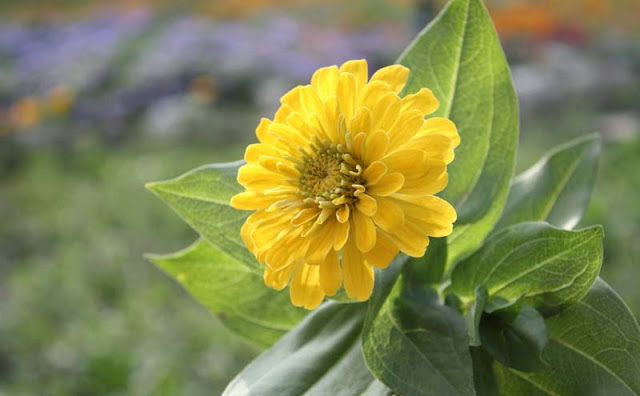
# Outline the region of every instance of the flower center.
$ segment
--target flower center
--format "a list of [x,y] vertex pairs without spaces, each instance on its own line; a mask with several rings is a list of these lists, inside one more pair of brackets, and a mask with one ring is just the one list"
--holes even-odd
[[335,208],[343,204],[352,204],[357,200],[357,196],[365,191],[364,182],[362,177],[363,167],[346,151],[342,145],[327,145],[316,141],[311,147],[312,154],[300,149],[303,154],[298,169],[300,171],[299,182],[300,193],[305,197],[305,202],[316,203],[322,208]]

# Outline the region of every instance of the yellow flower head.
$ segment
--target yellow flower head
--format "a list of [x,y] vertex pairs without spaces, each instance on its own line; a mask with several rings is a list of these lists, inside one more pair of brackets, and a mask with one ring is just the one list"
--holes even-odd
[[247,189],[230,200],[233,208],[256,211],[246,220],[241,232],[244,242],[260,263],[265,264],[264,281],[271,287],[280,290],[289,285],[293,305],[314,309],[328,296],[334,295],[343,284],[348,297],[363,301],[370,297],[374,282],[374,267],[386,268],[399,250],[413,257],[423,257],[430,236],[441,237],[451,233],[456,214],[451,204],[433,195],[444,189],[448,181],[446,167],[454,158],[453,150],[460,142],[455,125],[447,118],[424,118],[438,108],[438,101],[428,88],[402,98],[398,94],[406,83],[410,70],[397,64],[378,70],[368,81],[368,68],[365,59],[319,69],[314,73],[310,85],[298,86],[284,95],[273,121],[263,118],[255,131],[260,143],[247,146],[245,156],[246,164],[239,169],[238,182]]

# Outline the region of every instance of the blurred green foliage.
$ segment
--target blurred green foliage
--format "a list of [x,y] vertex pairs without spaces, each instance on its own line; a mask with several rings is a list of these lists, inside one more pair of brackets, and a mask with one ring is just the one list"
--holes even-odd
[[640,179],[636,171],[640,168],[640,138],[634,141],[623,143],[612,143],[605,147],[602,154],[600,171],[598,177],[593,198],[585,219],[584,224],[598,223],[603,225],[605,230],[604,259],[602,270],[602,276],[620,292],[633,311],[636,317],[640,317],[640,290],[637,286],[640,275],[640,213],[638,206],[638,197],[640,197]]
[[150,149],[134,146],[115,151],[99,147],[70,152],[39,151],[25,157],[18,171],[4,176],[0,192],[0,262],[0,395],[4,389],[10,394],[219,394],[227,381],[258,352],[226,332],[212,315],[196,303],[172,281],[141,257],[146,251],[173,251],[196,237],[177,217],[167,213],[163,204],[144,189],[143,182],[182,172],[203,163],[235,159],[241,155],[240,147],[222,148],[202,146]]
[[[637,133],[631,138],[620,140],[613,140],[605,138],[599,162],[597,179],[589,207],[580,225],[602,224],[605,232],[604,247],[604,258],[601,276],[619,292],[633,311],[636,317],[640,317],[640,290],[637,285],[640,274],[640,211],[636,200],[640,195],[640,179],[637,174],[640,164],[640,138]],[[600,113],[590,106],[572,103],[548,114],[540,114],[534,119],[524,119],[523,123],[516,172],[520,173],[534,163],[547,149],[575,137],[583,135],[587,132],[598,131],[597,120]]]

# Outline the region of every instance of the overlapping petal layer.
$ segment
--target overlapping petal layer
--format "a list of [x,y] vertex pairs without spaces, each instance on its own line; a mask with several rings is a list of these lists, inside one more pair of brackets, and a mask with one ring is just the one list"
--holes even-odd
[[266,265],[264,279],[267,285],[279,290],[289,285],[292,304],[310,309],[318,307],[325,297],[333,295],[343,285],[349,297],[364,301],[371,295],[374,282],[374,267],[385,268],[399,251],[414,257],[424,256],[430,236],[441,237],[450,234],[457,214],[449,203],[433,195],[445,189],[448,179],[446,167],[454,158],[454,150],[460,141],[455,125],[448,119],[436,117],[424,118],[438,109],[438,102],[430,90],[424,88],[415,94],[399,97],[410,71],[399,64],[379,69],[369,80],[366,60],[356,60],[337,66],[326,67],[314,72],[310,85],[298,86],[284,95],[273,120],[262,119],[256,130],[259,143],[248,146],[245,155],[246,164],[239,169],[238,181],[247,190],[233,197],[231,204],[234,208],[255,211],[248,218],[241,231],[244,242],[260,262]]

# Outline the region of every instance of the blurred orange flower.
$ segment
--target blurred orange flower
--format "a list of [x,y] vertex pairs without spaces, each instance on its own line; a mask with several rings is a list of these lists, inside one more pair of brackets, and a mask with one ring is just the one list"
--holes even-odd
[[213,101],[216,97],[218,93],[217,86],[215,80],[210,76],[206,75],[202,75],[193,79],[190,84],[189,91],[190,96],[196,101],[202,103],[209,103]]
[[69,111],[73,104],[75,98],[73,93],[70,88],[64,85],[58,85],[50,89],[46,96],[46,107],[49,112],[54,115],[60,116],[65,114]]
[[33,97],[26,97],[15,102],[9,111],[9,117],[13,126],[19,128],[29,128],[38,124],[42,116],[41,105],[37,98]]

